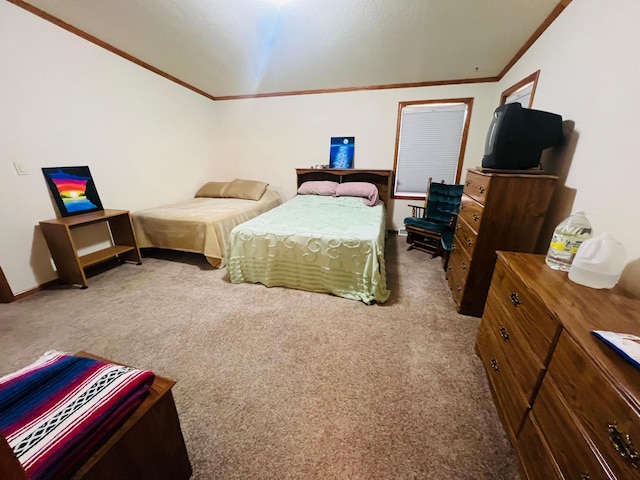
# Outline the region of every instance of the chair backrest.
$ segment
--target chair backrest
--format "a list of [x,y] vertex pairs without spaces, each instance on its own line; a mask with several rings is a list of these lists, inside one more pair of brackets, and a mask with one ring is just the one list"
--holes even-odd
[[426,213],[425,218],[440,222],[449,222],[452,214],[457,214],[460,206],[464,185],[457,184],[430,183],[427,194]]

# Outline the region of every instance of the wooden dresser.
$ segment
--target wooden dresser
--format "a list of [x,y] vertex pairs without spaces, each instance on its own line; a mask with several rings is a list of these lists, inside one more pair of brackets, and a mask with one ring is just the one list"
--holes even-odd
[[523,479],[640,479],[640,371],[611,348],[591,334],[591,330],[606,330],[640,335],[640,300],[628,298],[622,290],[598,290],[571,283],[566,272],[555,271],[546,266],[543,255],[499,252],[484,313],[478,333],[476,348],[485,368],[498,413],[519,458]]
[[533,252],[544,221],[555,186],[558,177],[541,174],[530,174],[484,173],[476,169],[469,169],[467,175],[454,240],[454,244],[447,267],[447,279],[460,313],[480,317],[482,314],[495,262],[495,252],[499,250],[523,252]]

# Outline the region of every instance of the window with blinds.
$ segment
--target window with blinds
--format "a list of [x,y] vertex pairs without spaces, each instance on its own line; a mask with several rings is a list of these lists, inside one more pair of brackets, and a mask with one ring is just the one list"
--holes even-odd
[[526,85],[507,96],[504,103],[520,103],[523,107],[527,108],[531,108],[531,98],[534,85],[532,82]]
[[424,198],[429,177],[435,182],[456,183],[459,179],[473,99],[462,99],[416,102],[400,102],[399,108],[396,144],[394,198]]
[[540,72],[540,70],[538,70],[514,85],[502,92],[500,101],[500,105],[508,103],[521,103],[522,106],[526,108],[531,108]]

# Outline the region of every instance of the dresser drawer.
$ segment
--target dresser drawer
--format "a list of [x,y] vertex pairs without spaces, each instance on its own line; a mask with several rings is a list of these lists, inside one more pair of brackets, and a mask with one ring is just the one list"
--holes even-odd
[[470,267],[471,263],[470,259],[466,254],[463,247],[459,243],[458,237],[454,237],[454,247],[450,254],[447,267],[447,280],[455,301],[459,306],[461,300],[464,288]]
[[464,193],[484,205],[486,202],[486,198],[488,194],[491,178],[490,176],[482,175],[471,170],[468,170],[464,186]]
[[[520,460],[522,480],[571,479],[640,480],[640,371],[591,334],[592,330],[609,330],[640,335],[640,301],[628,298],[623,292],[591,289],[568,281],[566,273],[548,269],[543,256],[498,250],[496,265],[476,343],[476,349],[486,369],[497,410]],[[539,368],[542,372],[528,399],[524,390]],[[527,359],[534,357],[535,370],[518,365]],[[499,191],[500,183],[493,176],[492,195]],[[485,246],[483,242],[474,254],[473,267],[478,267],[477,253]],[[472,268],[468,278],[473,282],[475,273]],[[485,215],[483,231],[490,224]]]
[[500,305],[501,300],[496,297],[492,291],[485,306],[482,323],[487,329],[492,331],[494,335],[498,340],[499,347],[502,353],[502,358],[509,363],[514,379],[531,405],[539,384],[545,371],[545,367],[537,356],[532,352],[526,337],[520,331],[516,322],[504,312]]
[[484,207],[483,205],[467,195],[462,194],[461,203],[459,211],[459,218],[462,218],[470,227],[477,236],[484,211]]
[[[581,428],[595,445],[617,478],[632,479],[640,479],[640,469],[633,467],[631,455],[621,456],[625,448],[640,454],[640,414],[637,403],[633,406],[625,401],[624,397],[567,333],[563,331],[559,338],[548,372],[566,404],[571,410]],[[636,458],[637,467],[640,467],[640,459]],[[622,447],[619,452],[615,446]]]
[[530,413],[526,418],[519,433],[516,448],[527,480],[552,480],[556,479],[560,480],[564,479],[557,465],[543,434],[542,434],[536,421]]
[[586,478],[590,480],[603,479],[610,479],[600,462],[581,433],[580,428],[573,422],[572,417],[557,388],[551,377],[547,375],[543,382],[530,415],[538,423],[555,458],[555,462],[566,479],[579,479]]
[[477,238],[476,232],[472,230],[463,218],[458,218],[455,229],[455,236],[459,241],[462,247],[465,251],[467,256],[471,258],[473,257],[473,251],[475,247]]
[[500,349],[498,341],[491,331],[481,324],[479,330],[476,343],[476,347],[485,369],[496,401],[499,405],[498,410],[501,416],[512,443],[514,442],[521,423],[530,407],[527,400],[520,390],[512,374],[509,363]]
[[499,259],[496,264],[490,290],[494,296],[498,298],[506,316],[511,317],[518,325],[519,329],[525,337],[531,349],[538,357],[543,364],[547,365],[553,344],[560,329],[560,325],[558,321],[537,299],[520,279],[512,273],[510,269]]

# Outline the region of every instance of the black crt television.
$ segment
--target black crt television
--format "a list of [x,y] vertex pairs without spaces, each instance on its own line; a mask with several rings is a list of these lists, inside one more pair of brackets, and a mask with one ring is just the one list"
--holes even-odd
[[516,170],[536,168],[539,164],[543,149],[559,145],[563,142],[564,138],[562,130],[562,118],[559,114],[525,108],[519,103],[509,103],[499,106],[494,113],[486,137],[484,155],[482,161],[482,168]]

